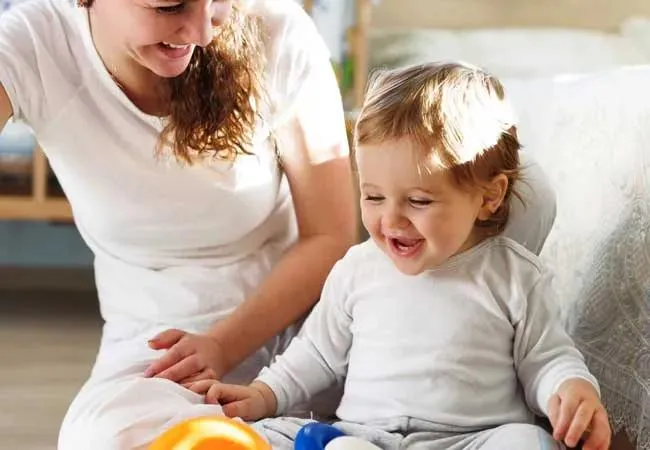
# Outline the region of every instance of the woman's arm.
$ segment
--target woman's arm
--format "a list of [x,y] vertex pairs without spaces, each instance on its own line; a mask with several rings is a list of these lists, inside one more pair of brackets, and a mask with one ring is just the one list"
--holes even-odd
[[[334,264],[357,239],[357,226],[353,184],[345,137],[336,146],[315,151],[318,147],[309,137],[297,116],[279,135],[283,143],[283,165],[290,183],[299,229],[299,239],[280,260],[254,294],[246,300],[227,318],[219,322],[205,335],[197,335],[178,330],[167,330],[152,339],[149,345],[155,349],[168,351],[145,371],[144,376],[164,378],[184,384],[207,378],[220,378],[261,347],[266,341],[279,333],[307,312],[318,299],[326,277]],[[328,153],[334,156],[323,159]]]
[[[296,117],[278,136],[283,145],[283,165],[290,183],[299,227],[299,240],[282,258],[255,294],[241,305],[225,320],[219,323],[211,330],[211,334],[227,351],[226,360],[227,368],[231,369],[275,335],[304,315],[318,299],[326,277],[334,264],[357,239],[357,228],[354,189],[348,155],[347,140],[343,138],[338,148],[318,149],[316,142],[312,142],[301,123],[301,117]],[[319,155],[336,155],[320,162]]]

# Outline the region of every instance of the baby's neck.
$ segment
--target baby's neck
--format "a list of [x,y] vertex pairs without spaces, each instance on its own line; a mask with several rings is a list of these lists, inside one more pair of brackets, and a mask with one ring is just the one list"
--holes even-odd
[[459,254],[467,251],[475,247],[486,240],[492,237],[496,236],[496,234],[486,229],[484,229],[475,226],[468,238],[455,254]]

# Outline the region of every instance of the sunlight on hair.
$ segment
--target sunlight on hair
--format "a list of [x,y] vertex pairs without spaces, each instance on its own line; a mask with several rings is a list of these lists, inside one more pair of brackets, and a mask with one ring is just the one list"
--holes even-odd
[[[441,145],[445,150],[451,153],[455,164],[461,164],[475,160],[480,155],[497,144],[504,133],[514,126],[516,122],[514,112],[507,101],[499,97],[487,78],[482,74],[474,72],[470,74],[464,74],[459,77],[438,85],[434,90],[440,92],[430,93],[429,102],[438,102],[442,132],[440,133]],[[455,85],[447,88],[446,83]],[[477,83],[477,74],[479,79]]]
[[423,148],[430,152],[430,157],[444,168],[472,161],[484,152],[496,145],[499,141],[517,122],[511,104],[506,100],[503,88],[497,79],[476,67],[463,63],[431,63],[378,72],[371,80],[356,129],[355,137],[357,145],[407,137],[420,143]]

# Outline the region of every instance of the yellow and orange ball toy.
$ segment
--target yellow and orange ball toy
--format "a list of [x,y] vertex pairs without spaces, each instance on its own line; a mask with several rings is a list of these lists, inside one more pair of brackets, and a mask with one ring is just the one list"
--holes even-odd
[[271,450],[271,446],[250,426],[242,422],[225,417],[214,416],[191,419],[176,425],[165,432],[152,443],[148,450]]

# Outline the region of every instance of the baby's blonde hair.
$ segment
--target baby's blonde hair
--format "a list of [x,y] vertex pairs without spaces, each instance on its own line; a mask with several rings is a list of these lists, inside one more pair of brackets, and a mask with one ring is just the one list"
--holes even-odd
[[461,188],[471,189],[483,186],[500,174],[506,175],[509,183],[502,205],[490,219],[477,222],[478,226],[486,227],[497,233],[503,230],[508,220],[510,198],[514,195],[519,196],[513,189],[514,184],[520,177],[519,144],[513,113],[505,97],[504,89],[498,79],[479,68],[464,63],[448,62],[424,64],[377,72],[370,81],[365,100],[355,127],[354,146],[369,145],[406,138],[415,143],[423,152],[423,157],[440,167],[449,170],[453,179]]

